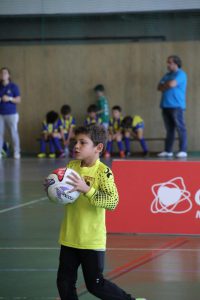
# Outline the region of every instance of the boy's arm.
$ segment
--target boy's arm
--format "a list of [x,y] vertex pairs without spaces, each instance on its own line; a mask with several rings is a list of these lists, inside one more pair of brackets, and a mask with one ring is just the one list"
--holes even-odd
[[108,167],[106,170],[102,172],[98,175],[99,177],[100,185],[99,183],[99,188],[97,191],[93,186],[85,195],[89,200],[91,204],[97,207],[106,209],[110,210],[114,210],[116,207],[119,201],[118,191],[117,190],[112,172]]

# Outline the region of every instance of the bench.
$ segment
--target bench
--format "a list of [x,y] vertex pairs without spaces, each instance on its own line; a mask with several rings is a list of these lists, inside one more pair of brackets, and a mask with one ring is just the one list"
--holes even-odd
[[[145,137],[143,138],[147,141],[165,141],[166,138],[164,137],[151,137],[153,138],[149,137]],[[131,141],[138,141],[138,139],[136,138],[131,138]],[[176,137],[175,136],[175,140],[178,140],[180,138]]]
[[[153,148],[152,150],[150,146],[149,148],[149,143],[154,142],[163,142],[163,146],[164,148],[164,143],[166,139],[165,137],[144,137],[145,141],[146,141],[147,145],[148,148],[150,153],[156,153],[162,151],[162,149],[158,150],[160,149],[157,149],[157,147],[153,147]],[[131,138],[130,141],[133,142],[138,142],[140,141],[136,138]],[[180,139],[177,137],[175,137],[175,141],[177,141]],[[140,149],[140,147],[138,148],[137,146],[136,150],[137,149],[136,151],[137,153],[139,149],[140,152],[139,148]]]

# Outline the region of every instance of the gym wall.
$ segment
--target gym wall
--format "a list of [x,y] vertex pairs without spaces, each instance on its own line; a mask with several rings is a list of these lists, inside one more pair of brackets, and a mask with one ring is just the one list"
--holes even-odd
[[[87,106],[96,101],[92,89],[98,83],[103,83],[107,89],[110,107],[117,104],[122,106],[123,114],[139,114],[145,119],[145,136],[150,137],[164,137],[165,133],[159,107],[160,93],[156,90],[158,82],[166,70],[166,57],[171,54],[177,54],[183,59],[183,69],[187,72],[189,80],[188,85],[186,118],[189,136],[189,150],[195,151],[200,149],[200,123],[199,119],[200,111],[199,97],[200,93],[199,79],[200,65],[198,58],[200,51],[200,42],[198,38],[197,15],[190,21],[191,32],[187,26],[182,37],[178,33],[185,20],[181,14],[178,24],[176,19],[177,27],[167,27],[166,13],[162,20],[161,16],[157,17],[143,16],[143,23],[138,16],[130,17],[122,29],[119,19],[114,28],[112,21],[116,20],[116,16],[107,20],[93,19],[98,25],[102,24],[102,30],[97,28],[95,37],[92,22],[87,21],[88,28],[81,18],[79,23],[83,22],[85,27],[78,26],[79,31],[74,30],[78,25],[71,26],[67,36],[58,38],[56,31],[60,25],[55,28],[54,32],[44,33],[45,23],[43,23],[43,34],[38,41],[36,26],[34,31],[24,27],[24,31],[17,30],[25,20],[21,19],[16,24],[16,28],[12,27],[8,38],[3,37],[1,31],[0,58],[0,66],[6,66],[11,69],[13,80],[20,86],[22,95],[22,102],[19,106],[20,118],[20,131],[22,147],[22,151],[26,153],[34,153],[38,151],[39,147],[37,139],[40,135],[41,123],[47,111],[54,109],[59,112],[61,106],[66,103],[71,105],[73,114],[76,118],[78,124],[82,124],[86,113]],[[150,151],[162,151],[163,143],[150,143]],[[168,14],[168,18],[173,24],[173,16]],[[134,144],[134,150],[140,149],[138,145]],[[148,33],[147,23],[151,25]],[[6,26],[5,19],[0,21]],[[135,29],[134,24],[138,31],[137,38]],[[62,19],[62,29],[65,23]],[[133,27],[134,34],[130,34]],[[87,39],[84,33],[88,32]],[[163,25],[163,31],[159,25]]]

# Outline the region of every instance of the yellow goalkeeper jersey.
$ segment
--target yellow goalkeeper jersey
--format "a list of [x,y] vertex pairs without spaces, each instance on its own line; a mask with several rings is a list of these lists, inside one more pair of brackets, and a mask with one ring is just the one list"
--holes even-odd
[[83,249],[105,249],[106,245],[106,237],[105,214],[105,209],[114,210],[118,203],[118,194],[113,175],[110,169],[98,159],[92,167],[81,167],[81,160],[74,160],[68,163],[67,167],[75,170],[80,176],[84,178],[86,182],[91,188],[88,193],[80,195],[78,199],[72,204],[65,205],[64,214],[64,218],[61,227],[59,241],[60,244],[66,246]]

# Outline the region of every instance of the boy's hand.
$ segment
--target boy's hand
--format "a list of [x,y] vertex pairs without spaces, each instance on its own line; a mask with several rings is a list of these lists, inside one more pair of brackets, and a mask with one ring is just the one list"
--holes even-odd
[[67,177],[71,180],[65,183],[67,183],[73,186],[73,189],[68,192],[70,193],[76,191],[78,191],[82,193],[87,193],[90,189],[90,188],[86,183],[84,179],[79,177],[74,173],[73,172]]

